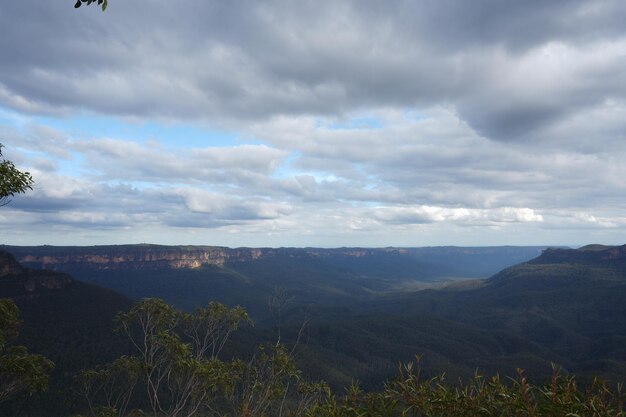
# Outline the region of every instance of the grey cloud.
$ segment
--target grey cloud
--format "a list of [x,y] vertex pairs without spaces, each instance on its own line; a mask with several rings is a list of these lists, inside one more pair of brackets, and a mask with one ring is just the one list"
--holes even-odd
[[66,210],[74,209],[83,205],[86,201],[79,199],[57,198],[35,197],[24,198],[14,199],[11,203],[13,208],[26,211],[39,212],[56,212]]
[[[480,47],[486,44],[500,44],[513,51],[521,51],[552,40],[579,42],[590,42],[604,37],[624,34],[624,27],[621,23],[626,15],[626,8],[623,3],[614,1],[604,1],[590,2],[582,0],[568,1],[550,1],[534,0],[522,2],[505,2],[494,0],[482,0],[469,2],[461,0],[445,0],[438,2],[422,2],[417,4],[405,3],[406,8],[413,9],[404,15],[408,25],[413,25],[420,34],[437,47],[459,50],[470,47]],[[410,16],[418,16],[417,22],[409,22]]]
[[626,62],[626,38],[613,42],[603,42],[582,47],[563,44],[548,44],[528,52],[517,60],[513,60],[508,57],[486,56],[486,60],[494,60],[489,69],[491,80],[482,85],[482,89],[458,100],[456,104],[460,114],[474,129],[489,138],[503,140],[512,140],[521,138],[545,141],[544,129],[574,115],[587,113],[611,100],[621,100],[626,94],[626,73],[624,69]]
[[[537,230],[553,227],[623,228],[625,182],[626,132],[626,5],[620,1],[402,1],[202,2],[156,0],[147,14],[145,3],[113,1],[104,15],[93,8],[70,9],[72,4],[12,2],[3,5],[0,73],[0,105],[24,114],[107,114],[138,120],[156,118],[242,132],[242,146],[177,148],[153,142],[132,142],[123,137],[110,138],[77,136],[29,123],[0,127],[0,142],[9,146],[7,156],[35,173],[38,189],[12,202],[11,214],[21,213],[20,222],[91,228],[174,227],[214,229],[247,236],[271,232],[309,236],[319,232],[332,236],[334,232],[384,234],[386,230],[433,230],[444,223],[456,227],[523,223]],[[373,118],[374,125],[344,126],[359,118]],[[69,163],[76,172],[64,172]]]
[[[298,150],[301,154],[293,162],[293,166],[304,173],[311,173],[307,182],[285,182],[286,189],[300,195],[362,201],[415,204],[436,204],[471,207],[578,207],[623,204],[616,201],[623,192],[623,185],[616,179],[626,175],[623,165],[617,161],[623,157],[624,149],[613,136],[621,110],[618,106],[610,117],[601,111],[595,124],[597,131],[587,125],[587,131],[597,138],[596,149],[600,143],[616,144],[604,151],[581,148],[577,145],[569,149],[567,141],[558,146],[535,143],[531,145],[492,142],[483,138],[446,111],[426,112],[424,118],[419,120],[396,120],[387,128],[362,131],[351,129],[339,131],[316,127],[303,121],[307,128],[294,129],[290,121],[281,121],[255,126],[254,130],[271,141],[276,137],[275,145]],[[334,176],[334,181],[325,183],[320,180]],[[605,121],[612,127],[607,133]],[[560,135],[565,141],[574,139]]]
[[180,151],[164,147],[158,144],[140,144],[117,139],[95,139],[87,141],[75,141],[68,144],[71,148],[84,154],[91,170],[96,170],[98,174],[110,179],[141,181],[151,181],[167,183],[186,181],[236,185],[250,183],[256,176],[271,174],[277,166],[287,155],[286,151],[271,148],[264,145],[243,145],[225,148],[208,147]]
[[[184,188],[138,189],[127,184],[111,185],[102,185],[86,183],[80,187],[62,192],[71,193],[63,197],[48,195],[44,192],[34,192],[15,199],[9,206],[10,210],[23,214],[22,229],[28,225],[35,226],[43,230],[49,228],[68,227],[78,230],[82,228],[95,230],[131,228],[160,227],[168,226],[210,228],[268,220],[290,215],[292,209],[289,204],[257,198],[248,198],[212,193],[199,188]],[[69,178],[55,177],[55,181],[67,181]],[[9,224],[14,222],[7,222],[0,217],[0,224]]]
[[277,202],[272,202],[255,199],[244,198],[212,193],[197,189],[184,188],[184,189],[173,190],[174,195],[181,197],[188,210],[195,213],[202,213],[217,218],[227,220],[239,220],[266,219],[278,217],[282,215],[288,214],[291,210],[288,205]]
[[113,230],[131,226],[139,223],[137,216],[128,215],[123,213],[119,213],[91,211],[72,211],[70,210],[47,214],[40,218],[39,222],[45,224],[53,224],[56,226],[69,226],[76,229],[108,229]]
[[[449,110],[426,111],[421,119],[398,119],[395,113],[387,113],[381,123],[387,127],[372,129],[329,129],[304,122],[295,136],[292,121],[255,125],[251,133],[271,141],[279,137],[271,146],[251,145],[217,148],[169,149],[157,144],[98,139],[61,142],[87,161],[83,181],[44,174],[28,205],[31,210],[55,207],[62,201],[73,207],[100,199],[116,201],[121,205],[113,209],[139,213],[150,210],[159,213],[181,209],[181,200],[167,193],[158,196],[158,188],[168,189],[179,183],[186,183],[209,196],[202,200],[223,204],[219,207],[199,209],[224,220],[277,218],[293,212],[283,208],[290,206],[295,210],[316,203],[335,206],[383,204],[434,205],[451,208],[494,209],[505,207],[562,208],[623,207],[625,167],[621,162],[626,149],[614,146],[602,152],[576,148],[567,150],[552,146],[499,143],[484,139],[463,123]],[[618,104],[612,116],[598,112],[598,134],[613,136],[613,130],[605,131],[604,121],[618,122],[622,109]],[[143,191],[123,183],[143,182]],[[28,145],[34,149],[43,138],[36,138]],[[195,211],[191,205],[185,204],[184,211]],[[272,210],[269,200],[281,209]]]
[[[509,72],[538,48],[555,42],[584,50],[596,44],[625,38],[626,5],[619,1],[555,1],[506,2],[486,1],[401,2],[261,2],[156,2],[146,14],[144,5],[119,1],[102,15],[83,10],[70,10],[62,3],[44,3],[34,6],[18,1],[6,6],[0,20],[6,35],[0,43],[1,55],[11,57],[0,64],[0,99],[7,106],[30,112],[71,112],[83,109],[115,115],[205,120],[215,123],[240,124],[253,119],[259,120],[276,115],[316,115],[349,114],[357,110],[385,107],[428,107],[438,102],[458,106],[460,113],[475,129],[490,138],[507,140],[524,132],[532,132],[616,94],[623,98],[623,50],[609,55],[603,71],[584,71],[573,75],[572,84],[562,90],[547,91],[554,96],[529,100],[519,92],[536,89],[541,92],[541,83],[531,77],[519,80],[519,84],[502,89],[493,83],[510,76]],[[589,59],[582,54],[571,64],[585,66]],[[503,50],[504,67],[491,58]]]

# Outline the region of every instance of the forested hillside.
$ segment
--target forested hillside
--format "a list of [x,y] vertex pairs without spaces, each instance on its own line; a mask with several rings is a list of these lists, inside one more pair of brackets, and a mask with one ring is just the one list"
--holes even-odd
[[[355,381],[368,392],[384,389],[383,382],[398,377],[398,363],[408,363],[418,354],[421,382],[400,379],[386,387],[401,391],[411,384],[425,396],[421,401],[435,401],[438,395],[446,395],[451,408],[467,400],[439,390],[427,380],[446,373],[445,385],[461,380],[470,385],[477,369],[482,375],[515,376],[517,382],[508,388],[506,380],[481,388],[486,399],[492,390],[518,389],[523,380],[516,369],[524,368],[524,377],[540,385],[534,386],[533,406],[541,408],[542,383],[550,383],[555,363],[560,369],[559,389],[573,389],[566,375],[574,374],[582,386],[592,387],[595,375],[607,381],[607,385],[596,385],[594,389],[612,391],[626,376],[626,246],[620,247],[545,250],[539,257],[505,269],[485,280],[448,281],[422,290],[375,287],[372,283],[388,283],[381,272],[376,272],[372,258],[365,258],[365,266],[352,265],[350,274],[336,275],[338,262],[356,264],[359,258],[342,257],[331,266],[318,257],[271,257],[222,266],[135,271],[145,276],[143,291],[149,292],[172,288],[184,295],[191,277],[206,287],[205,298],[216,288],[224,292],[232,285],[249,285],[251,277],[265,286],[254,284],[249,292],[231,293],[229,303],[245,305],[246,300],[254,301],[261,312],[261,296],[267,312],[249,325],[244,320],[236,332],[226,338],[218,353],[206,360],[225,361],[228,378],[238,382],[231,387],[238,390],[253,366],[268,366],[256,360],[279,361],[293,370],[275,381],[280,390],[297,381],[327,381],[329,392],[340,394]],[[31,353],[43,354],[54,362],[49,391],[29,400],[23,396],[4,405],[2,415],[55,415],[77,411],[86,405],[76,384],[79,371],[99,366],[121,356],[138,353],[124,333],[113,333],[115,314],[129,310],[133,302],[113,291],[78,281],[64,273],[25,268],[4,251],[0,264],[0,296],[13,299],[20,309],[22,323],[16,343],[26,345]],[[342,415],[349,399],[325,397],[326,385],[310,384],[316,415]],[[366,411],[387,407],[394,416],[400,403],[387,403],[390,392],[380,397],[354,390],[354,403]],[[268,293],[273,284],[289,282],[297,291],[280,290]],[[128,407],[149,407],[149,399],[134,398]],[[183,353],[190,334],[181,329],[178,339]],[[267,351],[268,357],[256,350],[258,345],[284,349]],[[84,269],[94,276],[112,277],[92,269]],[[219,402],[229,401],[227,384]],[[172,317],[193,317],[172,309]],[[354,270],[373,271],[359,279]],[[315,277],[333,277],[324,286]],[[290,401],[296,401],[296,392],[286,391]],[[166,331],[179,332],[177,324]],[[293,296],[306,296],[296,303]],[[322,293],[324,302],[314,301]]]
[[113,332],[113,320],[116,314],[131,307],[133,301],[111,290],[75,280],[67,274],[24,268],[7,252],[0,251],[0,298],[8,298],[14,301],[20,312],[19,318],[21,323],[18,328],[19,335],[13,344],[26,346],[31,353],[41,354],[53,361],[55,365],[50,377],[49,389],[36,397],[38,401],[33,401],[26,396],[19,398],[13,402],[0,404],[0,415],[9,416],[17,415],[18,411],[32,415],[62,415],[74,399],[70,389],[74,383],[74,376],[82,369],[103,363],[129,350],[129,344]]
[[178,307],[190,310],[211,301],[219,301],[231,306],[244,305],[255,319],[267,318],[267,298],[277,287],[287,291],[296,304],[326,306],[352,304],[359,300],[376,298],[386,293],[437,286],[449,282],[471,278],[485,278],[508,266],[531,259],[541,253],[541,247],[497,247],[475,248],[449,247],[415,248],[344,248],[330,249],[308,248],[234,248],[194,246],[120,245],[116,246],[67,247],[46,246],[30,247],[4,246],[6,250],[14,254],[20,262],[30,267],[65,272],[82,281],[94,283],[120,292],[131,298],[158,297]]
[[469,287],[457,286],[384,297],[360,306],[359,312],[350,314],[343,308],[327,311],[311,325],[312,343],[322,348],[346,353],[347,357],[337,358],[336,369],[341,369],[341,364],[358,358],[353,369],[364,369],[361,378],[367,380],[367,374],[391,375],[396,360],[408,360],[414,352],[424,353],[423,370],[433,373],[443,369],[453,375],[468,375],[475,369],[509,375],[518,367],[526,368],[527,374],[540,378],[548,378],[551,363],[561,364],[566,370],[585,378],[597,375],[618,382],[626,379],[626,246],[599,251],[550,249],[535,259],[506,269],[488,279]]

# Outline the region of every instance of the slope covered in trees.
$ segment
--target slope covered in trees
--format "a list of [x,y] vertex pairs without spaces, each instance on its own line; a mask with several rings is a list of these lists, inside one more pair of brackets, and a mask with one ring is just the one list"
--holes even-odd
[[278,287],[288,291],[297,304],[322,306],[351,305],[360,300],[370,300],[386,293],[440,285],[444,282],[472,278],[485,278],[508,266],[531,259],[541,252],[541,247],[498,247],[476,248],[448,247],[416,248],[345,248],[329,249],[307,248],[234,248],[195,246],[120,245],[115,246],[67,247],[44,246],[30,247],[3,246],[24,264],[36,268],[68,272],[77,279],[113,289],[135,299],[146,297],[158,297],[180,308],[191,310],[210,301],[219,301],[228,305],[244,305],[255,320],[267,316],[266,299]]
[[390,375],[395,361],[409,359],[414,352],[424,353],[423,370],[431,375],[445,369],[451,375],[466,375],[477,368],[487,373],[498,372],[510,376],[518,366],[526,369],[528,375],[538,378],[549,378],[550,362],[561,364],[565,370],[586,379],[598,374],[615,382],[626,381],[626,273],[625,260],[626,246],[597,251],[553,249],[533,260],[506,269],[479,284],[468,288],[453,286],[438,290],[427,290],[381,298],[361,306],[358,310],[347,314],[345,309],[327,310],[324,315],[311,323],[312,343],[318,348],[337,352],[337,364],[358,358],[352,368],[364,370],[358,377],[377,375],[376,380]]
[[0,298],[10,299],[19,311],[19,325],[16,330],[20,333],[15,341],[16,345],[27,347],[29,352],[42,355],[54,363],[48,391],[39,395],[37,402],[24,396],[0,406],[0,415],[13,416],[19,411],[39,415],[44,410],[50,415],[58,415],[63,410],[67,410],[67,403],[72,401],[68,388],[73,384],[73,375],[82,369],[113,358],[129,349],[128,344],[114,334],[112,326],[113,319],[118,312],[130,308],[132,300],[110,290],[74,280],[67,274],[26,268],[17,263],[12,255],[0,250]]
[[[578,412],[582,415],[620,415],[619,395],[615,384],[625,380],[626,312],[623,305],[626,285],[625,248],[549,250],[536,259],[506,269],[488,279],[468,285],[452,285],[442,288],[380,295],[364,299],[307,306],[289,302],[289,297],[274,299],[274,313],[231,334],[231,325],[246,319],[245,312],[213,303],[194,313],[177,310],[158,300],[146,300],[132,307],[130,301],[114,292],[73,280],[69,275],[23,268],[6,253],[1,263],[0,296],[11,297],[22,309],[21,343],[56,362],[49,391],[36,401],[22,399],[1,409],[3,414],[66,415],[71,411],[89,414],[89,397],[94,413],[115,408],[120,415],[135,408],[150,410],[158,408],[157,415],[198,406],[198,415],[246,415],[242,410],[252,410],[249,415],[291,415],[339,416],[358,415],[443,415],[498,415],[516,413]],[[419,376],[414,368],[404,368],[398,377],[398,363],[410,361],[420,353]],[[147,363],[146,351],[138,341],[151,339],[152,362]],[[147,312],[158,318],[156,327],[142,327]],[[123,332],[112,333],[114,315],[121,310],[130,312],[119,316],[115,326]],[[562,366],[560,374],[552,376],[552,362]],[[608,384],[593,381],[593,374],[608,379]],[[226,333],[204,332],[200,329],[226,329]],[[146,390],[151,383],[160,386],[150,393]],[[576,386],[571,379],[572,372],[579,376]],[[473,378],[476,369],[487,377]],[[154,377],[167,374],[169,383]],[[361,388],[349,388],[355,379]],[[490,379],[497,371],[503,378]],[[595,406],[600,412],[588,414]],[[515,368],[525,368],[523,376]],[[317,263],[306,263],[308,269]]]

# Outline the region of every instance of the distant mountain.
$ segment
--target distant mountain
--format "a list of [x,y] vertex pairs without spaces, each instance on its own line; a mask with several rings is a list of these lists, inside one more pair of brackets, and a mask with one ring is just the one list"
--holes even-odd
[[[425,353],[425,367],[432,372],[446,370],[453,375],[466,373],[477,367],[484,371],[511,375],[516,367],[525,368],[532,377],[547,377],[550,372],[549,362],[559,363],[567,370],[583,377],[597,375],[616,381],[626,381],[626,246],[573,250],[549,249],[533,260],[505,269],[488,279],[468,287],[457,286],[384,297],[362,306],[359,313],[347,315],[345,311],[329,311],[312,325],[312,344],[323,350],[336,350],[335,357],[341,358],[344,353],[348,358],[338,360],[340,373],[341,364],[359,358],[351,367],[365,369],[363,375],[382,374],[396,361],[409,359],[413,353]],[[368,346],[358,350],[362,356],[356,355],[354,345]]]
[[589,244],[582,247],[578,248],[578,250],[587,251],[600,251],[616,247],[614,246],[610,246],[599,244]]
[[[30,247],[1,245],[0,248],[13,253],[23,264],[44,269],[61,270],[76,268],[88,268],[94,270],[164,269],[199,268],[206,266],[223,266],[269,259],[316,259],[351,270],[355,268],[367,275],[396,278],[396,272],[400,271],[404,278],[419,279],[433,277],[450,276],[471,277],[488,276],[507,266],[530,259],[538,255],[546,247],[516,247],[512,246],[490,247],[467,247],[375,248],[233,248],[209,246],[170,246],[138,244],[131,245],[88,246],[84,247],[64,246],[38,246]],[[393,265],[393,261],[404,262],[403,267],[390,270],[378,267],[373,270],[363,266],[369,263],[386,262]]]
[[54,410],[67,410],[65,388],[71,386],[74,373],[84,368],[108,361],[117,356],[127,348],[124,341],[113,333],[112,325],[114,316],[120,311],[128,310],[132,304],[131,300],[120,294],[108,289],[77,281],[65,273],[30,269],[19,264],[12,255],[4,251],[0,251],[0,298],[10,298],[19,306],[21,323],[17,343],[26,345],[31,353],[41,353],[56,363],[52,376],[50,390],[37,401],[29,401],[24,404],[3,404],[0,415],[13,415],[16,406],[24,410],[31,410],[31,415],[42,415],[42,406],[46,411],[46,415],[58,415]]
[[267,312],[267,298],[278,287],[285,289],[300,304],[328,305],[349,303],[359,299],[370,299],[389,292],[405,291],[444,280],[452,280],[486,277],[505,267],[533,258],[541,252],[541,247],[498,247],[476,248],[447,247],[407,248],[235,248],[196,246],[121,245],[117,246],[67,247],[44,246],[30,247],[3,246],[14,254],[20,262],[31,267],[67,272],[81,280],[112,288],[132,298],[157,296],[181,308],[191,309],[210,300],[216,300],[231,305],[243,305],[258,319]]
[[7,298],[11,298],[34,297],[46,291],[65,288],[73,282],[69,275],[50,271],[37,271],[26,268],[19,264],[12,255],[4,251],[0,251],[0,296]]
[[[294,341],[304,321],[308,323],[298,351],[298,365],[310,377],[325,379],[339,390],[356,378],[366,388],[379,387],[384,379],[396,374],[398,362],[412,360],[414,354],[422,354],[423,377],[445,372],[451,383],[476,371],[513,375],[519,366],[535,381],[549,377],[552,362],[562,365],[566,371],[576,373],[583,382],[594,374],[615,381],[626,381],[626,246],[587,246],[579,249],[537,248],[437,248],[241,249],[130,245],[102,247],[11,247],[22,261],[59,270],[124,291],[130,297],[158,296],[187,309],[214,299],[230,304],[240,304],[253,312],[257,326],[238,331],[228,349],[233,354],[245,353],[262,341],[275,341],[276,323],[266,315],[267,297],[277,287],[285,288],[298,301],[285,308],[281,331],[283,342]],[[11,256],[0,252],[0,291],[16,300],[23,312],[23,343],[59,362],[64,384],[73,370],[89,366],[95,359],[103,361],[125,348],[111,333],[111,319],[117,311],[128,309],[130,301],[115,292],[80,282],[63,273],[32,270],[17,263]],[[485,279],[479,279],[484,271],[504,263],[507,267]],[[523,262],[510,267],[506,262],[521,257]]]
[[549,248],[543,251],[541,255],[530,262],[544,264],[555,263],[567,263],[590,264],[599,265],[603,267],[617,267],[626,270],[626,245],[622,246],[588,245],[578,249]]

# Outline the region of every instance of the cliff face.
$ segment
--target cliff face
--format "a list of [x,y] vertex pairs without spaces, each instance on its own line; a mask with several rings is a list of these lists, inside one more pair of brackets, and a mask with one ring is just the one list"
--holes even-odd
[[199,268],[209,265],[223,266],[227,264],[246,262],[274,257],[307,258],[354,257],[365,257],[383,253],[408,254],[410,250],[393,248],[385,249],[344,248],[339,249],[295,248],[235,248],[200,246],[119,245],[119,246],[67,247],[36,247],[23,251],[18,248],[10,248],[20,262],[35,268],[60,271],[76,267],[81,267],[96,270],[129,270]]
[[26,271],[15,259],[12,255],[7,252],[0,250],[0,278],[2,278],[20,274]]
[[220,247],[184,246],[179,247],[136,245],[126,245],[122,246],[75,247],[59,251],[56,247],[51,250],[36,250],[26,254],[16,254],[21,263],[34,267],[51,270],[64,270],[70,267],[81,267],[96,270],[133,270],[198,268],[208,265],[222,266],[229,263],[238,262],[246,262],[262,258],[273,257],[280,253],[292,256],[307,256],[300,250],[261,248],[243,248],[233,249]]
[[546,249],[541,256],[530,262],[533,263],[570,263],[593,264],[605,264],[626,265],[626,245],[621,246],[601,248],[593,250],[589,250],[585,248],[577,249]]
[[70,285],[73,281],[69,275],[52,271],[32,270],[24,267],[18,263],[12,255],[4,251],[0,251],[0,296],[5,297],[18,297],[24,295],[28,295],[44,291],[60,289]]
[[614,260],[618,259],[623,261],[626,260],[626,245],[624,245],[620,247],[616,247],[608,249],[602,255],[604,260]]
[[476,261],[484,263],[502,262],[502,259],[511,259],[510,263],[494,267],[493,273],[505,266],[528,260],[538,255],[542,248],[498,247],[476,248],[466,247],[378,248],[234,248],[211,246],[166,246],[141,244],[143,245],[121,245],[78,247],[43,246],[29,247],[0,246],[0,250],[3,249],[14,254],[18,261],[31,268],[59,271],[75,271],[79,269],[107,271],[126,270],[196,269],[209,265],[221,266],[272,258],[318,259],[335,261],[344,259],[385,258],[388,262],[392,259],[405,257],[442,264],[447,264],[452,258],[454,263],[470,261],[475,265]]

